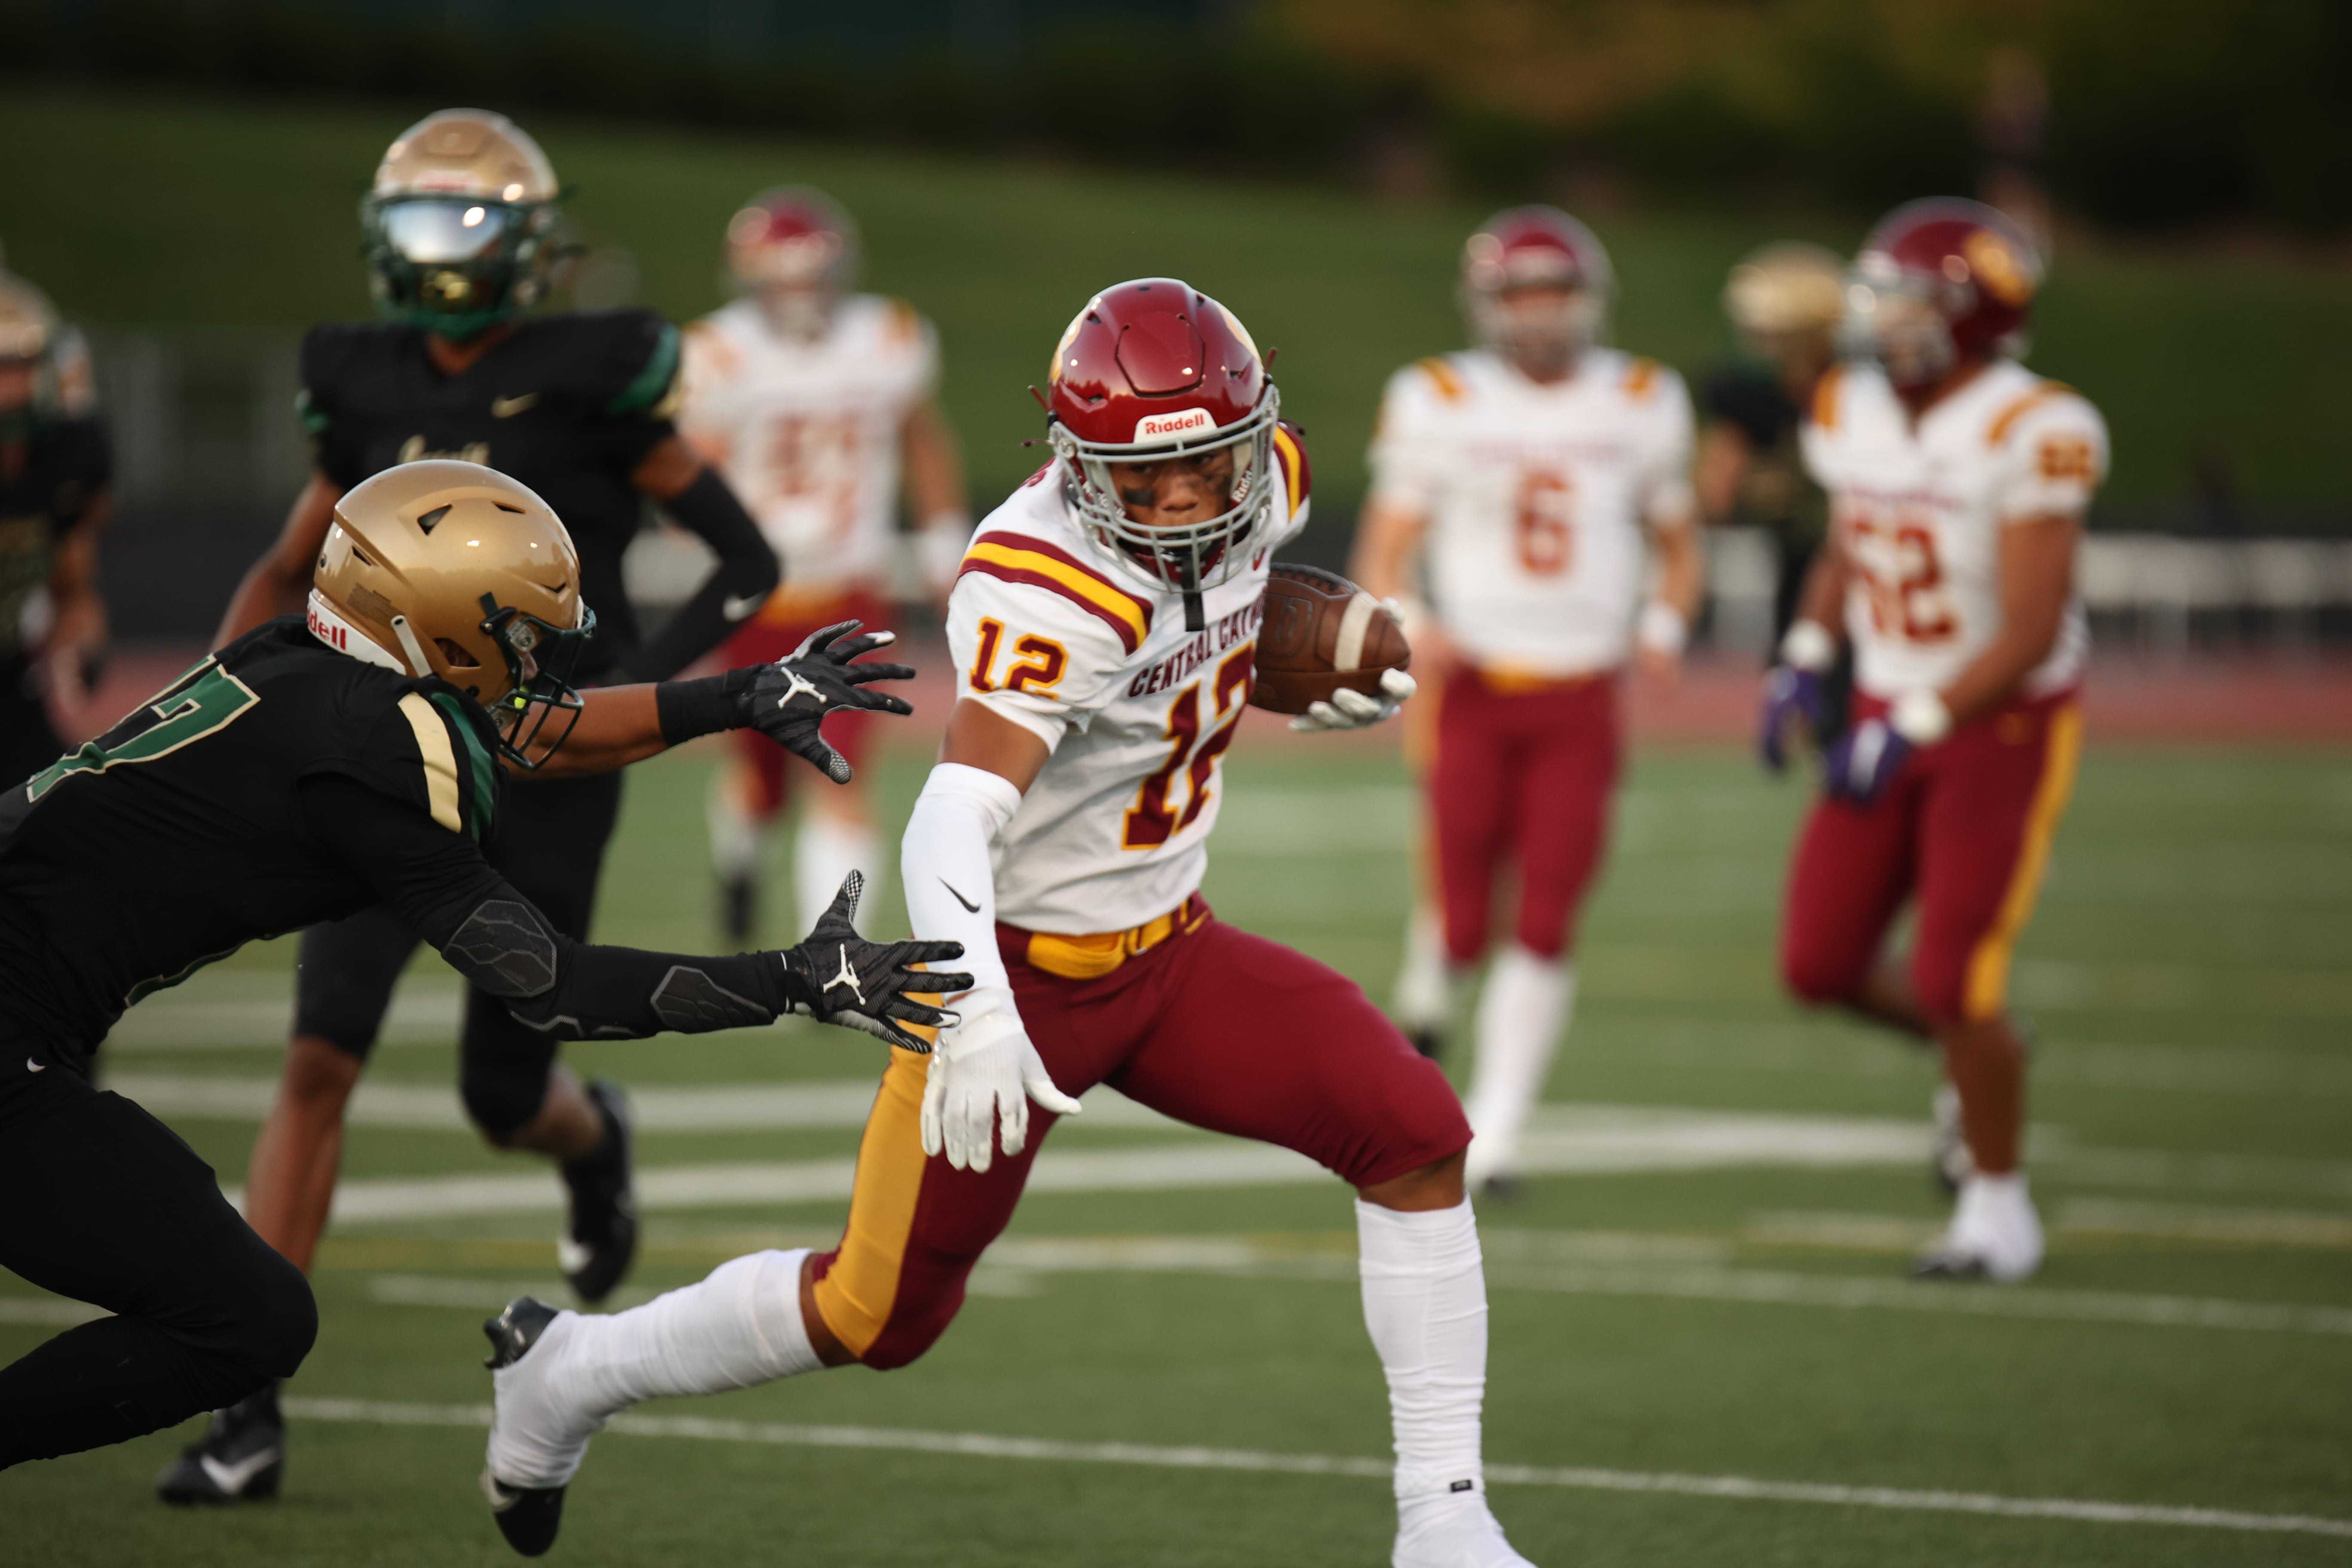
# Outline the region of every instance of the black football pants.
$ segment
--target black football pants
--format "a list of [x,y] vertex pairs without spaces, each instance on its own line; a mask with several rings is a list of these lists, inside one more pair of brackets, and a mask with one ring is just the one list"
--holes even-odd
[[0,1371],[0,1468],[128,1440],[228,1405],[298,1368],[316,1338],[317,1310],[303,1275],[257,1236],[220,1193],[212,1169],[177,1135],[130,1100],[97,1089],[68,1063],[25,1049],[12,1036],[0,1079],[0,1265],[43,1289],[116,1313],[67,1330]]
[[[498,831],[486,857],[562,934],[583,942],[588,934],[604,850],[616,824],[622,790],[619,773],[574,779],[509,784],[503,791]],[[416,946],[415,934],[387,909],[379,905],[346,920],[309,928],[301,937],[294,1033],[323,1039],[363,1060],[375,1044],[395,981]],[[498,998],[468,991],[460,1043],[460,1095],[471,1120],[488,1135],[502,1138],[529,1122],[541,1109],[558,1042],[520,1024]]]

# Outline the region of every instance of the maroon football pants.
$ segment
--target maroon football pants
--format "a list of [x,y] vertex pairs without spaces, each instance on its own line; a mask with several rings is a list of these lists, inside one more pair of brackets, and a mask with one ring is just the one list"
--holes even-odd
[[[1944,741],[1913,755],[1879,799],[1864,806],[1824,796],[1814,807],[1799,839],[1786,892],[1780,959],[1784,982],[1800,998],[1817,1003],[1844,1002],[1861,992],[1901,908],[1915,898],[1919,911],[1907,970],[1916,998],[1932,1024],[1990,1020],[2004,1012],[2013,948],[2034,908],[2057,825],[2072,791],[2079,755],[2081,714],[2072,691],[2005,707],[1958,727]],[[1857,694],[1856,721],[1885,715],[1885,702]]]
[[1428,792],[1448,956],[1454,965],[1475,964],[1487,950],[1497,873],[1511,866],[1518,876],[1515,939],[1539,958],[1555,959],[1570,950],[1577,913],[1604,850],[1611,797],[1622,762],[1619,681],[1613,672],[1570,681],[1519,683],[1465,668],[1443,687]]
[[[1190,1125],[1280,1145],[1311,1157],[1359,1189],[1378,1184],[1462,1152],[1471,1131],[1443,1073],[1415,1051],[1353,983],[1302,953],[1215,921],[1197,897],[1172,918],[1172,932],[1138,954],[1118,958],[1116,937],[1063,939],[999,926],[1000,943],[1024,1024],[1055,1084],[1075,1096],[1100,1082]],[[887,1368],[909,1363],[933,1344],[961,1307],[969,1271],[1009,1221],[1055,1116],[1032,1104],[1027,1144],[1018,1156],[998,1155],[988,1172],[960,1171],[921,1151],[919,1120],[929,1058],[895,1049],[861,1143],[850,1214],[842,1243],[815,1260],[817,1309],[835,1338],[867,1365]],[[1087,968],[1114,961],[1117,966],[1087,979],[1066,972]]]

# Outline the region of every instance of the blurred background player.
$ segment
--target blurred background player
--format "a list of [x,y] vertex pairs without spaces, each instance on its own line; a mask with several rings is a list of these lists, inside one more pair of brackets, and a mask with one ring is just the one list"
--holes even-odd
[[[1803,437],[1807,466],[1832,497],[1832,542],[1815,563],[1767,698],[1763,753],[1778,770],[1790,729],[1824,734],[1820,680],[1843,634],[1856,652],[1853,721],[1827,744],[1825,791],[1800,837],[1786,893],[1780,959],[1786,984],[1803,1001],[1841,1006],[1939,1044],[1970,1163],[1949,1227],[1918,1266],[1920,1273],[2021,1279],[2039,1268],[2044,1241],[2020,1164],[2026,1050],[2006,1010],[2011,955],[2032,910],[2075,773],[2082,726],[2076,695],[2090,640],[2074,571],[2084,514],[2108,461],[2105,425],[2087,400],[2017,363],[2042,264],[2024,233],[2000,213],[1974,202],[1927,200],[1896,209],[1869,236],[1850,273],[1847,326],[1856,360],[1822,379]],[[1906,902],[1917,908],[1907,967],[1882,953],[1889,927]]]
[[[774,556],[724,481],[673,430],[680,337],[649,310],[524,314],[546,292],[561,186],[535,141],[499,114],[453,109],[428,116],[391,143],[361,210],[371,286],[387,321],[316,327],[302,344],[300,412],[316,446],[316,467],[273,548],[246,574],[215,640],[222,647],[268,618],[301,609],[338,496],[386,468],[428,457],[461,456],[521,479],[563,517],[579,552],[582,593],[600,619],[577,678],[592,685],[664,679],[714,647],[776,586]],[[342,1116],[417,936],[393,909],[378,907],[303,934],[293,1036],[276,1101],[257,1135],[247,1175],[247,1212],[261,1237],[307,1270],[328,1214],[341,1156]],[[583,1086],[556,1063],[556,1038],[521,1026],[494,996],[469,989],[461,1039],[460,1090],[467,1115],[492,1146],[536,1152],[559,1163],[570,1208],[557,1247],[563,1273],[584,1300],[601,1300],[625,1275],[636,1246],[625,1110],[616,1085]],[[518,782],[490,859],[570,939],[586,939],[604,852],[620,810],[619,774]],[[619,563],[648,500],[709,543],[719,560],[705,583],[651,639],[641,636],[624,592]],[[167,1501],[213,1501],[236,1497],[220,1456],[283,1447],[273,1384],[222,1417],[158,1482]]]
[[[485,1479],[503,1534],[526,1554],[546,1551],[589,1440],[612,1414],[649,1397],[719,1392],[847,1363],[898,1368],[925,1353],[960,1310],[969,1272],[1010,1219],[1045,1134],[1098,1081],[1183,1121],[1304,1152],[1357,1188],[1363,1315],[1389,1382],[1396,1456],[1394,1568],[1528,1568],[1487,1510],[1480,1452],[1487,1319],[1480,1246],[1461,1170],[1469,1131],[1448,1084],[1352,984],[1302,954],[1217,921],[1198,894],[1223,785],[1220,759],[1243,721],[1270,554],[1304,525],[1308,506],[1307,461],[1249,334],[1223,306],[1176,280],[1152,278],[1103,290],[1070,323],[1054,354],[1048,432],[1056,458],[990,516],[970,551],[952,596],[949,626],[961,698],[901,846],[908,905],[916,931],[961,943],[976,982],[929,1055],[897,1050],[866,1128],[846,1232],[835,1250],[751,1253],[642,1309],[605,1318],[555,1312],[524,1297],[491,1323],[496,1409]],[[1295,729],[1354,728],[1391,717],[1415,683],[1391,669],[1379,697],[1346,690],[1294,721]]]
[[74,730],[107,644],[108,618],[97,588],[97,540],[111,512],[110,446],[105,426],[96,414],[85,358],[45,295],[26,280],[0,269],[0,782],[14,783],[51,763],[64,749],[58,730]]
[[[782,187],[754,197],[727,226],[728,273],[741,297],[687,329],[681,431],[700,452],[725,469],[791,575],[726,647],[728,663],[746,664],[781,658],[817,628],[852,618],[873,629],[886,626],[897,538],[894,515],[903,474],[925,592],[943,602],[971,530],[958,442],[935,398],[940,355],[934,328],[902,300],[855,292],[858,239],[849,217],[818,191]],[[740,733],[735,764],[714,779],[709,825],[726,934],[748,942],[757,926],[761,830],[784,809],[790,775],[781,748],[755,731]],[[871,885],[883,865],[870,797],[863,786],[814,793],[803,806],[793,857],[799,912],[823,909],[849,868],[864,869]],[[855,764],[866,729],[858,714],[836,719],[830,740]]]
[[1819,380],[1837,361],[1836,335],[1843,311],[1844,265],[1835,254],[1817,245],[1783,241],[1760,247],[1731,268],[1723,295],[1724,308],[1746,353],[1716,368],[1705,383],[1694,480],[1702,516],[1711,524],[1760,527],[1774,543],[1777,569],[1771,636],[1776,645],[1793,620],[1806,574],[1827,530],[1827,498],[1804,468],[1798,435]]
[[1475,1135],[1467,1167],[1473,1191],[1512,1174],[1520,1135],[1572,1012],[1576,979],[1570,958],[1577,911],[1601,858],[1621,752],[1620,678],[1629,659],[1662,680],[1675,676],[1702,586],[1703,563],[1689,479],[1693,414],[1675,372],[1602,345],[1612,281],[1607,254],[1586,226],[1556,209],[1533,205],[1498,214],[1465,247],[1461,294],[1478,348],[1415,363],[1389,382],[1371,452],[1373,487],[1354,554],[1354,574],[1368,593],[1407,600],[1416,669],[1437,699],[1434,742],[1424,774],[1442,921],[1422,910],[1412,919],[1397,1005],[1407,1032],[1431,1040],[1446,1026],[1456,982],[1486,954],[1498,872],[1516,869],[1518,900],[1510,939],[1491,967],[1475,1021],[1476,1058],[1467,1105]]

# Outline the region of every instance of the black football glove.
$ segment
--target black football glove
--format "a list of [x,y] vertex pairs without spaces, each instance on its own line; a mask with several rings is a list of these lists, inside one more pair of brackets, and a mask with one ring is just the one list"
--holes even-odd
[[955,1015],[914,999],[918,995],[938,996],[970,990],[975,982],[970,973],[931,971],[915,966],[955,961],[963,955],[963,945],[954,941],[916,941],[879,943],[860,937],[852,921],[863,890],[863,872],[852,870],[806,940],[781,953],[788,977],[788,1010],[811,1016],[820,1022],[859,1030],[910,1050],[929,1054],[931,1043],[904,1029],[902,1021],[939,1028],[958,1021]]
[[859,637],[860,621],[849,620],[828,626],[810,636],[792,656],[755,669],[748,695],[749,724],[827,774],[836,784],[847,784],[853,775],[849,763],[821,736],[820,723],[828,712],[845,710],[866,710],[905,715],[913,710],[904,698],[864,689],[870,681],[911,679],[917,672],[904,665],[851,662],[896,640],[893,633],[885,632]]

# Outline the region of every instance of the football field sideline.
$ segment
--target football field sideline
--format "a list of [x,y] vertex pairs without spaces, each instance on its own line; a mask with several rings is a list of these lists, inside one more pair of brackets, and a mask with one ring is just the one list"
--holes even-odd
[[[2061,1521],[2086,1523],[2352,1538],[2352,1520],[2172,1505],[2032,1497],[1579,1467],[1543,1467],[1488,1463],[1484,1470],[1488,1484]],[[916,1452],[980,1458],[1390,1479],[1392,1467],[1388,1458],[1126,1443],[1094,1442],[898,1428],[789,1424],[625,1414],[613,1419],[606,1430],[626,1436],[786,1447]],[[283,1409],[295,1419],[367,1425],[487,1429],[492,1417],[489,1406],[289,1396]]]

